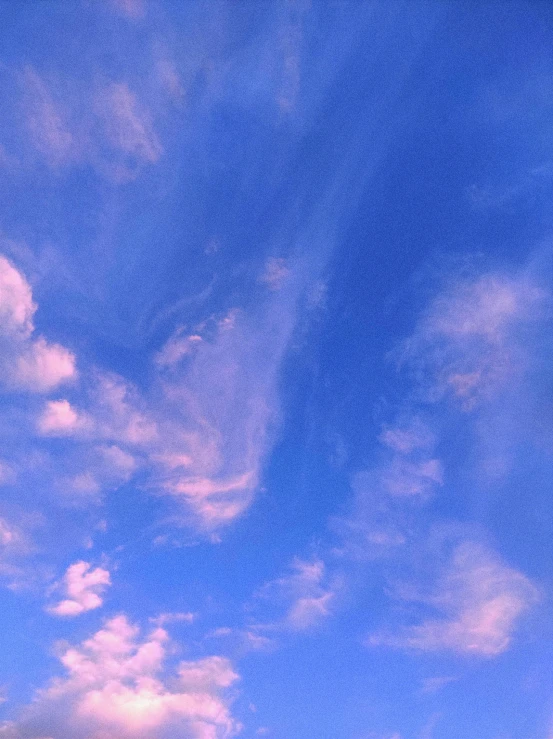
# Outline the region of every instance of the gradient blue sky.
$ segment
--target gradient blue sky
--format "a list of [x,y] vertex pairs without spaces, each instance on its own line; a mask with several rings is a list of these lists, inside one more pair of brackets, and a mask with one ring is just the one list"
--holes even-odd
[[1,1],[0,6],[0,404],[0,738],[5,739],[402,739],[553,739],[553,502],[553,318],[551,294],[553,271],[553,5],[546,2],[444,2],[59,0]]

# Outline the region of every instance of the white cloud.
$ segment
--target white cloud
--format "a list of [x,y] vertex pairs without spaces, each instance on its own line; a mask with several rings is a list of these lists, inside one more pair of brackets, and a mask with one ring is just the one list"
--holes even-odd
[[169,644],[167,632],[160,628],[155,629],[144,641],[139,641],[139,630],[122,615],[109,620],[102,629],[77,647],[66,648],[60,658],[68,676],[53,679],[47,687],[39,691],[19,722],[6,723],[0,729],[0,735],[9,739],[29,739],[47,735],[52,739],[65,739],[68,735],[74,739],[107,738],[130,739],[157,739],[161,736],[186,736],[192,739],[225,739],[236,734],[241,726],[231,717],[226,690],[239,678],[225,657],[214,656],[181,662],[174,676],[166,684],[161,676]]
[[457,546],[450,561],[430,592],[420,592],[416,586],[399,588],[396,595],[406,601],[417,602],[441,614],[438,618],[427,617],[418,624],[391,632],[377,633],[368,638],[368,644],[414,649],[425,651],[452,651],[460,654],[484,657],[494,657],[506,650],[511,642],[513,632],[519,619],[537,600],[538,592],[535,586],[521,573],[505,565],[497,556],[472,542],[466,542]]
[[67,597],[55,605],[46,608],[50,614],[63,617],[72,617],[97,608],[103,604],[103,593],[111,584],[110,574],[108,570],[100,567],[91,570],[91,564],[83,561],[79,561],[69,566],[63,580],[63,588]]

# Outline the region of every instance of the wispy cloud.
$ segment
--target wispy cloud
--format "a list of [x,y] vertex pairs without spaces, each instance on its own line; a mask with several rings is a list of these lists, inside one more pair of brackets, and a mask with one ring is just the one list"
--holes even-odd
[[325,564],[320,558],[308,561],[295,558],[289,574],[266,583],[257,594],[257,599],[266,603],[281,614],[267,623],[258,625],[254,629],[271,631],[275,630],[306,631],[316,627],[332,613],[332,608],[339,584],[337,580],[328,576]]
[[126,82],[113,83],[97,93],[96,104],[98,115],[104,126],[107,138],[112,147],[139,161],[154,163],[158,160],[162,152],[161,146],[158,140],[146,109],[140,105],[136,96],[129,88]]
[[36,70],[29,66],[25,70],[22,77],[27,126],[31,142],[40,156],[50,165],[56,167],[67,164],[78,155],[75,139],[71,132],[68,117],[68,112],[59,98],[55,98],[44,79],[40,77]]
[[367,643],[371,646],[388,646],[426,651],[449,651],[464,655],[474,655],[482,657],[493,657],[505,651],[509,645],[518,620],[538,600],[538,590],[523,574],[505,564],[493,553],[473,542],[464,542],[457,546],[436,583],[427,591],[423,591],[415,584],[396,588],[395,596],[405,602],[418,603],[438,613],[437,617],[426,617],[417,625],[399,628],[397,632],[382,632],[371,635]]
[[100,607],[103,603],[103,593],[111,584],[110,571],[101,567],[92,568],[91,564],[84,561],[79,561],[69,566],[59,587],[64,590],[67,597],[56,604],[48,607],[47,611],[53,615],[63,617],[72,617]]
[[159,627],[164,627],[164,626],[176,623],[182,623],[191,624],[195,619],[195,614],[191,612],[164,612],[155,617],[151,618],[150,622]]
[[22,96],[22,109],[27,132],[27,141],[34,156],[57,172],[71,166],[91,165],[98,174],[119,182],[135,179],[142,166],[156,163],[164,151],[156,133],[152,115],[148,106],[125,79],[104,83],[94,78],[88,81],[66,78],[55,81],[41,74],[29,65],[20,77]]
[[213,656],[181,662],[172,678],[166,683],[161,675],[170,644],[167,633],[158,627],[141,642],[138,628],[129,622],[123,614],[107,621],[102,629],[76,647],[65,647],[59,658],[68,675],[53,679],[47,687],[38,691],[32,704],[24,711],[20,721],[5,723],[0,727],[0,735],[9,739],[28,739],[39,736],[63,739],[69,735],[78,739],[93,736],[152,739],[167,731],[187,734],[191,739],[224,738],[235,735],[240,727],[230,714],[229,701],[223,694],[239,677],[225,657]]
[[524,327],[535,322],[542,316],[547,293],[524,273],[512,276],[496,272],[469,279],[458,280],[444,290],[430,305],[411,336],[402,346],[401,359],[408,362],[413,369],[420,388],[428,399],[435,401],[453,396],[465,410],[470,410],[482,402],[496,396],[509,380],[519,376],[526,366],[524,347]]

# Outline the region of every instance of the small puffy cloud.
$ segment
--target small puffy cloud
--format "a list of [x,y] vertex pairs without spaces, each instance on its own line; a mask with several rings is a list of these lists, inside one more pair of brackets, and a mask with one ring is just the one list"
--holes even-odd
[[37,428],[40,433],[46,435],[70,436],[82,429],[87,423],[87,419],[77,412],[65,398],[60,400],[48,401],[45,405],[42,413],[37,421]]
[[44,392],[52,389],[61,383],[76,378],[75,355],[60,344],[50,344],[43,336],[33,337],[34,329],[33,316],[37,306],[33,303],[31,289],[24,277],[5,257],[0,256],[0,348],[3,354],[0,370],[5,382],[8,386],[33,392]]
[[97,608],[103,604],[102,596],[107,587],[111,585],[110,573],[106,569],[99,567],[92,569],[90,563],[80,561],[70,565],[63,579],[63,588],[68,596],[57,604],[46,608],[50,614],[63,617],[72,617]]
[[186,736],[192,739],[226,739],[236,734],[241,727],[230,714],[229,700],[225,695],[228,688],[239,678],[228,659],[216,656],[180,663],[174,676],[166,683],[162,675],[168,644],[168,634],[158,627],[141,642],[139,638],[139,630],[122,615],[109,620],[102,629],[78,646],[66,648],[59,657],[67,676],[53,679],[47,687],[38,691],[34,701],[24,712],[19,722],[6,723],[0,727],[0,736],[10,739],[28,739],[47,736],[53,739],[89,739],[93,737],[128,739],[155,739],[172,736]]
[[31,334],[34,328],[33,317],[37,307],[33,301],[31,287],[23,276],[4,256],[0,255],[0,333],[10,335],[19,334],[26,338]]
[[441,614],[438,618],[430,617],[423,619],[421,623],[401,629],[396,633],[383,632],[372,635],[368,641],[369,645],[380,645],[429,651],[451,651],[459,654],[492,657],[499,655],[508,648],[518,620],[537,600],[538,592],[535,586],[521,573],[505,565],[497,556],[472,542],[466,542],[457,546],[449,563],[431,592],[422,594],[415,588],[402,588],[396,594],[404,600],[422,604]]
[[40,392],[49,391],[65,381],[73,379],[76,375],[75,360],[74,354],[59,344],[49,344],[43,337],[39,337],[34,341],[22,346],[19,354],[16,358],[11,378],[13,384],[27,390]]

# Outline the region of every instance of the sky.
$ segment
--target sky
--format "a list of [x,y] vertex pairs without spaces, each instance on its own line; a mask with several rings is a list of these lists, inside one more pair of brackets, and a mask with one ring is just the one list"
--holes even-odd
[[0,0],[0,739],[553,739],[553,293],[553,6],[545,1],[255,0]]

